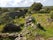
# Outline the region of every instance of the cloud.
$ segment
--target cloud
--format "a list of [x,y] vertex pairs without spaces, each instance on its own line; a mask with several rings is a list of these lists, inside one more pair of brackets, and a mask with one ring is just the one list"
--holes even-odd
[[23,0],[0,0],[0,5],[1,7],[5,7],[9,6],[9,7],[13,6]]
[[45,2],[47,0],[33,0],[36,2]]
[[44,2],[46,0],[0,0],[0,7],[25,7],[29,6],[34,2]]
[[22,6],[26,7],[24,6],[29,6],[35,1],[31,0],[22,0],[22,1],[16,4],[16,5],[24,7]]

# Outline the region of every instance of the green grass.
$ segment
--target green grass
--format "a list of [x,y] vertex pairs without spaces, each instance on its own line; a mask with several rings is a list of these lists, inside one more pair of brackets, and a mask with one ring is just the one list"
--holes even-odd
[[19,19],[15,19],[13,20],[15,24],[20,24],[25,23],[25,22],[24,18],[20,17]]
[[39,22],[46,30],[46,32],[45,32],[41,30],[37,29],[37,33],[41,34],[42,35],[46,35],[44,36],[45,38],[53,36],[53,23],[51,21],[51,23],[47,21],[47,18],[51,17],[48,15],[50,14],[37,14],[39,13],[31,15],[37,20],[35,21]]
[[2,31],[5,25],[4,23],[4,25],[0,25],[0,33]]
[[[42,26],[43,27],[47,30],[45,32],[37,28],[36,30],[32,27],[30,27],[30,26],[26,28],[30,31],[32,31],[32,33],[31,33],[33,38],[32,39],[29,39],[32,37],[31,36],[27,34],[28,36],[26,37],[31,37],[28,39],[32,40],[33,39],[34,39],[34,35],[37,33],[42,35],[46,38],[51,37],[53,37],[53,22],[51,22],[51,23],[46,20],[50,17],[49,14],[45,14],[35,13],[31,15],[35,18],[35,21],[40,23]],[[18,19],[18,18],[13,20],[16,25],[20,24],[25,23],[25,19],[21,17]],[[2,31],[4,26],[6,25],[0,25],[0,31]],[[24,28],[23,26],[22,29]],[[36,25],[36,24],[35,23],[35,25]]]
[[[34,29],[34,28],[29,26],[28,29],[29,30],[31,31],[30,35],[31,33],[31,36],[27,34],[27,37],[30,37],[27,39],[32,40],[33,40],[35,36],[33,35],[39,34],[43,36],[43,37],[47,39],[47,38],[52,37],[53,37],[53,22],[51,22],[51,23],[47,21],[47,17],[48,18],[51,16],[48,14],[33,14],[31,15],[35,18],[36,22],[39,22],[42,26],[42,28],[43,26],[46,31],[41,30],[37,28],[38,29]],[[31,37],[32,35],[32,39]]]

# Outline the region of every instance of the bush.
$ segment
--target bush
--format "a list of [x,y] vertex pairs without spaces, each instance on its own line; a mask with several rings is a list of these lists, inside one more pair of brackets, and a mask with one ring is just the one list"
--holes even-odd
[[41,10],[37,12],[41,13],[49,13],[50,11],[46,9],[41,9]]
[[40,25],[42,24],[38,23],[37,26],[40,30],[47,31]]
[[32,18],[32,22],[35,23],[36,22],[35,18]]
[[15,25],[11,23],[8,24],[4,26],[6,27],[4,27],[2,32],[17,32],[21,31],[21,29],[20,25],[18,26]]
[[44,6],[40,3],[33,3],[31,7],[30,6],[30,10],[37,11],[38,11],[43,8],[41,7]]
[[15,17],[19,18],[20,17],[24,17],[27,11],[28,10],[20,10],[20,12],[12,12],[8,13],[8,16],[12,18],[13,19],[15,19]]

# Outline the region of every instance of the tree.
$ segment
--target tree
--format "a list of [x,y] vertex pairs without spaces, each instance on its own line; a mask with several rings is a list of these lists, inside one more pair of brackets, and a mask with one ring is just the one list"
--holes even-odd
[[30,6],[30,10],[37,11],[39,11],[42,7],[43,5],[40,3],[33,3],[31,7]]
[[4,12],[8,12],[8,9],[6,8],[1,8],[1,11]]

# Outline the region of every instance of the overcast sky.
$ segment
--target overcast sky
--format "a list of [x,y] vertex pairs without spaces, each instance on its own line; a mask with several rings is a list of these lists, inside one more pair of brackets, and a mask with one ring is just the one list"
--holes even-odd
[[0,7],[27,7],[31,5],[35,2],[40,2],[44,5],[42,6],[52,6],[53,4],[53,0],[0,0]]

